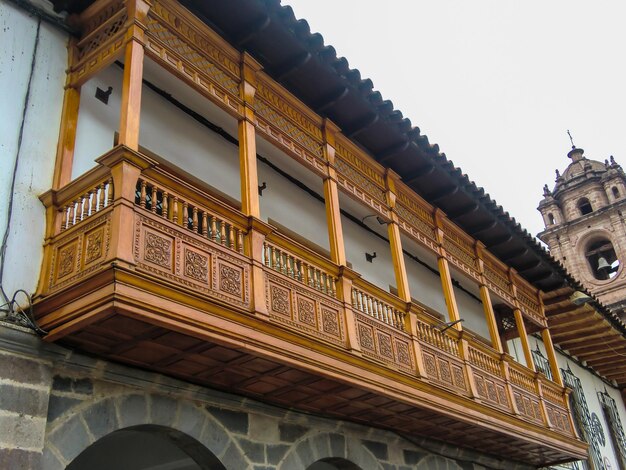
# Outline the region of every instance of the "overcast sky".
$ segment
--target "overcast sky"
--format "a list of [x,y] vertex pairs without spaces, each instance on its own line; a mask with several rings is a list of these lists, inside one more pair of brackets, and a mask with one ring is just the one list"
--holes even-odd
[[570,129],[576,145],[584,149],[586,157],[602,161],[612,155],[626,168],[626,1],[529,0],[389,0],[385,2],[366,0],[282,0],[293,7],[296,17],[307,19],[312,31],[323,34],[326,44],[334,46],[339,57],[346,56],[351,67],[359,69],[363,78],[371,78],[376,89],[428,136],[431,143],[438,143],[442,152],[488,193],[534,236],[544,227],[537,209],[545,182],[553,188],[556,168],[562,171],[569,163],[567,156],[570,144],[566,131]]

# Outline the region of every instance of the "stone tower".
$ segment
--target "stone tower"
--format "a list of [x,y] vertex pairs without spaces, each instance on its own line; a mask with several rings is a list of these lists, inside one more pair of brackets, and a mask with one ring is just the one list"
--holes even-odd
[[623,319],[626,314],[626,272],[624,265],[626,258],[626,225],[624,217],[626,210],[626,176],[621,166],[617,164],[612,156],[603,163],[585,158],[583,149],[573,147],[568,154],[571,162],[562,174],[556,169],[556,184],[552,190],[544,186],[544,197],[537,207],[543,217],[545,229],[537,236],[548,245],[552,255],[564,264],[567,270],[579,278],[594,295]]

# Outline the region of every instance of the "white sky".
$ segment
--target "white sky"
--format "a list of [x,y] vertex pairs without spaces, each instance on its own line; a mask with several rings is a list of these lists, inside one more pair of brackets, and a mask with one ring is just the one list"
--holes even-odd
[[389,0],[385,2],[368,0],[282,0],[293,7],[296,17],[307,19],[312,32],[321,32],[327,45],[334,46],[339,57],[346,56],[351,67],[359,69],[363,78],[371,78],[376,89],[428,136],[431,143],[438,143],[442,152],[484,189],[534,236],[544,227],[537,209],[545,182],[554,187],[554,169],[564,170],[569,163],[567,156],[571,144],[565,130],[570,129],[576,145],[584,149],[588,158],[602,161],[611,154],[626,168],[626,1],[536,0]]

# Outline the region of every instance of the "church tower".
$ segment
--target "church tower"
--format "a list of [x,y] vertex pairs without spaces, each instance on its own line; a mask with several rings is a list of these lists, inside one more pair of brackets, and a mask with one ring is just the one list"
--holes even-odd
[[562,174],[556,169],[556,184],[552,190],[544,186],[544,197],[537,207],[543,217],[545,229],[537,236],[548,245],[552,255],[564,264],[567,269],[584,283],[587,288],[604,304],[624,319],[626,315],[626,271],[624,267],[626,260],[626,225],[624,217],[626,210],[626,176],[621,166],[617,164],[612,156],[603,163],[585,158],[583,149],[573,146],[568,155],[571,162]]

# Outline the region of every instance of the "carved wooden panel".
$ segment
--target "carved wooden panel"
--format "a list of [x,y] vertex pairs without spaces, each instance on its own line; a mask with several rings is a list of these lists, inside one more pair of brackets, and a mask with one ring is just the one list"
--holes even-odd
[[540,409],[539,401],[536,395],[532,395],[529,393],[516,386],[513,386],[513,396],[517,406],[518,410],[523,417],[531,421],[542,423],[543,420]]
[[510,405],[503,380],[486,373],[474,369],[473,373],[477,391],[480,398],[485,402],[491,405],[509,410],[510,410]]
[[182,78],[191,82],[209,98],[221,105],[240,114],[239,84],[240,80],[239,58],[226,53],[206,27],[199,28],[188,21],[175,5],[164,2],[156,2],[148,14],[146,36],[146,53],[165,68],[172,69]]
[[93,217],[88,220],[76,225],[71,229],[56,237],[52,243],[52,267],[48,281],[48,288],[57,289],[68,285],[82,278],[99,267],[108,254],[110,242],[110,210],[98,217]]
[[196,235],[180,226],[154,215],[142,215],[137,213],[135,217],[134,249],[137,268],[201,293],[206,294],[236,306],[245,307],[249,306],[250,288],[250,265],[246,258],[217,243],[213,243],[200,235]]
[[553,426],[557,430],[567,435],[572,435],[572,431],[570,422],[569,417],[565,409],[559,407],[549,403],[546,403],[546,409],[549,421]]
[[438,251],[438,245],[435,238],[434,225],[430,216],[425,210],[420,207],[416,207],[410,208],[401,203],[396,203],[396,212],[399,217],[399,225],[401,229],[414,239],[434,251]]
[[450,355],[434,349],[427,345],[422,344],[422,355],[425,371],[430,382],[454,389],[458,392],[464,395],[468,395],[468,389],[466,377],[462,362],[458,359]]
[[356,324],[357,337],[363,354],[394,366],[403,371],[413,374],[415,373],[415,362],[412,348],[410,347],[411,341],[410,336],[403,332],[389,326],[356,310],[354,313]]
[[316,338],[345,346],[345,327],[341,304],[333,298],[297,281],[274,272],[269,267],[265,269],[266,287],[266,301],[270,317],[272,320]]

